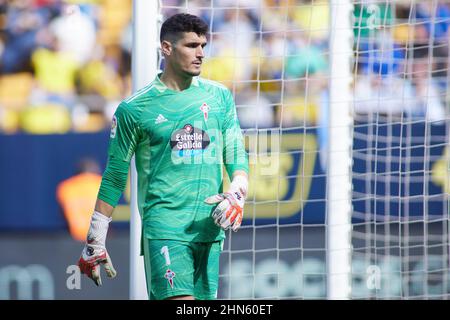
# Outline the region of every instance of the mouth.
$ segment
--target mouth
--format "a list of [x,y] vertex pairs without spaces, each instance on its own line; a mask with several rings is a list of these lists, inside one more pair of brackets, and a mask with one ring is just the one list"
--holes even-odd
[[196,61],[192,63],[197,66],[201,66],[202,62],[200,61]]

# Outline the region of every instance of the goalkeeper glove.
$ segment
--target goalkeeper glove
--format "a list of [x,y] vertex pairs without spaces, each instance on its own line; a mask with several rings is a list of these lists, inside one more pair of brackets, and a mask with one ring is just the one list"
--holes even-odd
[[112,219],[98,212],[96,210],[92,216],[90,227],[87,237],[87,242],[83,250],[80,258],[78,262],[78,265],[82,273],[86,274],[90,278],[92,279],[97,286],[101,286],[102,284],[100,273],[100,265],[104,266],[107,276],[113,279],[116,275],[116,272],[113,266],[110,258],[105,246],[105,242],[109,224]]
[[225,230],[231,229],[235,232],[240,228],[243,217],[243,210],[248,187],[248,181],[246,177],[242,175],[237,175],[231,183],[229,191],[209,197],[204,201],[209,204],[215,204],[219,203],[213,212],[212,217],[216,225]]

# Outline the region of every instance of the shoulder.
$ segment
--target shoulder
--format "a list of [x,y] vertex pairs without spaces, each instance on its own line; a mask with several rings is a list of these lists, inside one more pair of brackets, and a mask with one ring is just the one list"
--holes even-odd
[[225,97],[231,95],[231,93],[229,89],[224,85],[218,82],[211,80],[205,79],[200,77],[196,77],[200,87],[207,91],[211,93],[223,95]]
[[215,88],[221,90],[228,90],[228,88],[224,85],[216,81],[211,80],[200,77],[196,77],[197,80],[200,85],[206,88],[208,87]]
[[149,104],[157,98],[157,92],[155,89],[153,82],[146,86],[121,101],[117,109],[116,113],[124,114],[130,114],[138,118],[144,109],[148,107]]
[[113,122],[113,128],[120,123],[124,123],[130,125],[139,123],[139,120],[142,112],[142,108],[137,103],[129,102],[129,104],[126,100],[122,100],[116,109],[112,120]]
[[122,103],[124,103],[130,106],[140,107],[148,103],[152,100],[157,96],[157,92],[154,81],[152,82],[146,86],[138,90],[134,93],[128,97],[123,100]]

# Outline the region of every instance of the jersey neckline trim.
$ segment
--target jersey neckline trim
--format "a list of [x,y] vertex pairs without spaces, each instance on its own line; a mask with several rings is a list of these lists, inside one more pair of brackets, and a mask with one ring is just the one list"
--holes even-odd
[[192,88],[193,87],[198,87],[199,85],[199,81],[197,76],[194,76],[192,79],[191,86],[182,91],[179,91],[173,90],[169,88],[161,81],[160,77],[162,74],[162,72],[161,72],[157,74],[153,82],[155,88],[160,92],[168,91],[176,93],[181,93],[186,91]]

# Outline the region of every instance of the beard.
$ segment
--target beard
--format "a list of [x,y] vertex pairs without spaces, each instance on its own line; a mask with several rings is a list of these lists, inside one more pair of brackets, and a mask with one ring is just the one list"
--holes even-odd
[[200,75],[201,71],[201,69],[197,69],[199,70],[183,70],[186,75],[191,77]]

